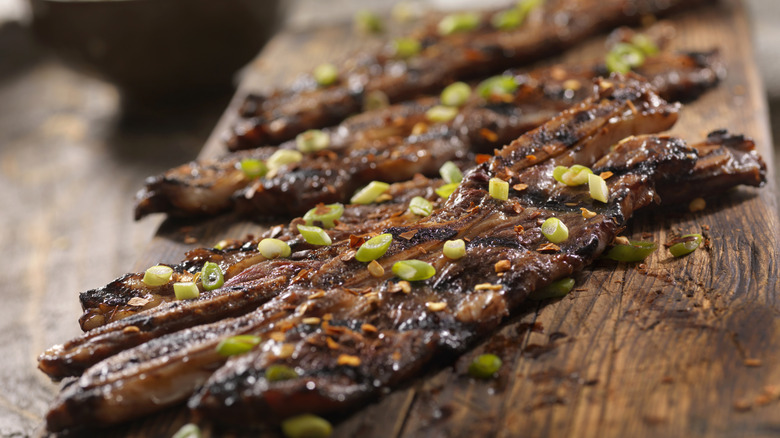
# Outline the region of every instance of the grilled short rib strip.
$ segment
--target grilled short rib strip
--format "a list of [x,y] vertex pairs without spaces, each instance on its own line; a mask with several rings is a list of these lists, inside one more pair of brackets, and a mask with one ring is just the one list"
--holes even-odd
[[232,129],[227,145],[230,150],[245,149],[283,142],[308,129],[335,125],[348,116],[361,111],[365,97],[379,91],[394,103],[438,90],[449,82],[494,74],[568,49],[588,37],[624,24],[636,24],[645,16],[663,14],[704,3],[712,0],[547,0],[529,15],[525,22],[513,31],[494,30],[490,24],[493,15],[502,11],[481,14],[481,24],[472,31],[443,36],[438,34],[435,25],[424,26],[413,36],[422,43],[422,52],[408,59],[395,58],[384,50],[376,54],[360,54],[343,62],[337,83],[321,89],[310,77],[288,90],[278,90],[266,95],[250,95],[241,107],[239,120]]
[[[609,171],[616,175],[608,180],[612,199],[605,205],[590,199],[585,187],[572,188],[546,183],[551,174],[536,167],[524,173],[513,161],[502,162],[500,157],[474,169],[443,209],[416,224],[390,231],[398,240],[381,262],[388,269],[395,261],[417,258],[435,265],[438,274],[428,280],[412,284],[409,294],[403,292],[390,274],[378,280],[366,275],[350,281],[360,263],[346,260],[339,268],[344,274],[327,276],[308,288],[293,289],[297,299],[271,300],[265,307],[291,308],[287,318],[267,325],[259,333],[265,341],[249,354],[232,358],[210,378],[188,405],[218,421],[245,420],[259,416],[268,421],[305,412],[325,414],[352,408],[379,394],[382,388],[396,386],[426,368],[433,358],[461,352],[476,340],[494,330],[505,317],[523,303],[530,292],[577,271],[592,262],[620,231],[635,210],[654,201],[653,181],[669,172],[686,172],[693,164],[696,154],[681,141],[667,138],[639,137],[623,143],[595,165],[594,172]],[[487,188],[490,177],[508,178],[510,184],[527,183],[537,190],[512,194],[509,201],[499,201],[489,196]],[[540,232],[541,222],[554,215],[569,226],[569,239],[552,247]],[[466,258],[450,262],[440,253],[445,239],[462,238],[469,240]],[[301,377],[279,382],[270,382],[264,372],[272,364],[283,364],[297,369]],[[581,216],[580,206],[598,213],[589,220]],[[308,299],[315,290],[326,290],[324,297]],[[287,355],[278,353],[282,344],[294,353]],[[418,232],[408,241],[399,236],[414,231]]]
[[[339,245],[301,252],[301,256],[310,260],[275,260],[255,265],[228,281],[222,288],[204,293],[196,300],[165,303],[90,331],[64,344],[53,347],[42,354],[39,360],[39,368],[53,377],[76,375],[100,360],[125,349],[165,334],[198,324],[209,323],[225,317],[246,313],[261,305],[295,280],[302,269],[310,269],[305,263],[322,263],[338,254]],[[677,118],[678,106],[668,104],[656,95],[648,83],[635,76],[610,81],[600,81],[596,86],[596,95],[562,113],[539,129],[541,133],[530,137],[536,150],[526,152],[539,162],[558,155],[579,142],[597,143],[608,146],[629,135],[663,131],[673,125]],[[525,156],[514,156],[504,158],[527,166],[536,162]],[[244,290],[238,284],[242,283],[246,285]],[[509,147],[503,150],[516,150]]]
[[[476,152],[489,153],[548,120],[559,112],[593,94],[590,85],[594,78],[609,75],[602,63],[579,64],[562,64],[526,72],[516,71],[511,73],[521,85],[512,102],[486,102],[477,96],[461,111],[459,117],[447,123],[431,123],[425,119],[425,111],[439,102],[434,98],[425,98],[354,116],[335,128],[326,130],[331,142],[330,150],[306,155],[302,162],[288,166],[274,176],[252,181],[237,166],[243,158],[267,159],[277,148],[268,147],[234,153],[215,160],[194,161],[148,179],[145,188],[138,193],[135,213],[137,219],[158,211],[178,216],[215,214],[238,206],[242,210],[251,215],[286,214],[299,215],[318,203],[345,202],[356,188],[372,180],[391,182],[407,180],[419,171],[432,177],[446,160],[467,161]],[[649,58],[635,71],[649,80],[665,100],[692,99],[717,83],[723,71],[718,55],[713,52],[660,53]],[[295,141],[281,144],[282,149],[295,149]],[[425,133],[415,133],[423,125]]]
[[[598,102],[578,106],[504,149],[502,153],[472,172],[446,206],[431,217],[410,225],[391,227],[385,230],[396,235],[396,243],[386,257],[380,260],[388,274],[381,279],[374,279],[361,264],[350,257],[350,242],[346,238],[318,251],[328,251],[330,259],[324,262],[313,253],[296,262],[310,264],[311,274],[284,288],[255,312],[240,318],[213,324],[213,331],[223,334],[247,332],[249,320],[254,331],[277,330],[280,326],[272,323],[281,317],[287,318],[304,301],[314,297],[310,304],[316,308],[337,295],[350,294],[372,285],[381,293],[396,293],[397,284],[389,280],[390,265],[396,258],[430,258],[442,271],[440,247],[444,239],[460,234],[470,239],[470,250],[503,256],[503,251],[529,247],[536,253],[540,237],[538,231],[539,219],[550,212],[536,205],[541,193],[555,206],[562,207],[569,201],[582,199],[588,205],[581,188],[574,191],[549,182],[549,168],[536,164],[554,159],[554,164],[572,163],[579,160],[589,164],[602,155],[620,138],[639,130],[665,125],[676,117],[676,107],[657,102],[636,112],[630,109],[650,89],[639,81],[629,80],[624,83],[603,82]],[[147,392],[137,390],[146,378],[155,383],[161,375],[175,376],[178,387],[190,385],[193,390],[204,377],[200,369],[189,369],[186,363],[170,360],[188,352],[193,352],[194,361],[210,369],[225,360],[213,354],[214,338],[206,339],[200,326],[153,340],[95,365],[79,381],[64,392],[49,415],[49,427],[53,429],[72,427],[79,421],[87,421],[91,424],[105,424],[162,407],[165,403],[155,388],[148,389],[150,399],[140,400]],[[484,195],[485,171],[526,181],[538,189],[524,191],[514,200],[499,203]],[[591,230],[587,224],[572,223],[572,229],[585,233],[596,232],[586,249],[596,255],[611,237],[593,247],[599,231]],[[457,284],[453,283],[464,271],[452,271],[453,278],[436,286],[457,293]],[[622,204],[634,199],[635,192],[614,186],[615,196],[623,198]],[[531,283],[551,281],[558,271],[554,270]],[[247,269],[246,279],[258,278],[251,271],[264,269],[260,264]],[[557,267],[569,273],[579,264],[566,262]],[[583,220],[574,207],[564,207],[568,216]],[[175,390],[169,393],[171,403],[187,391]],[[645,168],[652,169],[649,158],[633,156],[633,162],[646,161]],[[169,360],[155,361],[148,359],[164,351]],[[470,277],[472,282],[492,278],[481,274]],[[541,259],[556,259],[556,255],[539,253]],[[529,260],[527,269],[534,271],[537,261]],[[117,405],[110,401],[118,399],[127,400],[125,405]],[[630,180],[645,181],[642,176],[628,175]],[[189,332],[193,332],[191,343],[183,343]],[[680,148],[675,146],[665,148],[665,154]],[[619,224],[609,220],[609,227],[619,229]],[[315,296],[320,293],[330,298],[321,301]],[[530,231],[518,234],[519,224]],[[469,263],[458,264],[463,267],[479,261],[471,258]],[[617,163],[611,170],[617,174],[621,171]],[[692,156],[685,155],[687,162],[692,165]],[[517,262],[521,263],[527,256],[518,256]],[[464,307],[464,318],[472,311]],[[465,300],[476,306],[481,302]],[[519,220],[508,220],[509,214]]]

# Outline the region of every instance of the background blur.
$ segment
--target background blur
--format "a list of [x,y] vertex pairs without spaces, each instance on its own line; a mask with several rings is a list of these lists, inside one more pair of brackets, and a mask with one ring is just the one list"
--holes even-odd
[[[0,0],[0,187],[0,244],[5,254],[0,277],[0,353],[8,365],[0,370],[0,437],[27,437],[39,426],[48,401],[58,388],[36,370],[35,356],[46,347],[77,333],[76,316],[81,312],[73,293],[102,285],[132,268],[163,218],[153,216],[136,223],[132,219],[132,198],[145,177],[195,158],[235,91],[229,84],[206,93],[190,94],[161,109],[130,108],[116,86],[73,70],[36,41],[29,29],[31,10],[26,0]],[[780,22],[780,0],[746,0],[752,19],[756,56],[766,86],[775,144],[775,169],[780,168]],[[286,27],[297,29],[348,21],[358,9],[388,10],[392,3],[384,0],[283,0],[288,9]],[[28,328],[41,318],[48,320],[73,319],[73,331],[53,339]],[[464,3],[453,0],[429,0],[430,4],[451,6]],[[64,302],[50,302],[51,295],[73,297]],[[23,338],[26,350],[8,348]],[[10,388],[30,388],[24,394]]]

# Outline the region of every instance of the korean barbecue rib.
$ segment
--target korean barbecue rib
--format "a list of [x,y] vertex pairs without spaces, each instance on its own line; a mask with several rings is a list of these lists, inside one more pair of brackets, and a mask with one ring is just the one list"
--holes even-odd
[[[207,215],[234,208],[253,216],[288,214],[298,215],[320,203],[346,202],[356,189],[373,180],[395,182],[407,180],[418,172],[432,177],[447,160],[471,164],[475,153],[489,153],[548,120],[562,110],[582,101],[594,92],[589,85],[594,78],[609,75],[602,61],[581,65],[556,65],[527,72],[513,71],[507,73],[520,85],[511,98],[495,102],[474,95],[453,120],[434,123],[426,119],[426,112],[440,102],[438,98],[428,97],[361,114],[348,119],[336,127],[324,130],[331,144],[326,150],[304,155],[302,161],[288,165],[275,174],[257,179],[247,177],[237,164],[243,159],[267,160],[278,148],[267,147],[233,153],[215,160],[194,161],[148,179],[145,188],[138,194],[135,213],[137,219],[154,212],[164,212],[174,216]],[[677,53],[662,52],[649,57],[634,71],[650,81],[662,97],[668,100],[693,99],[716,84],[723,70],[716,51]],[[296,149],[295,140],[281,144],[281,149]]]
[[435,92],[448,83],[497,73],[562,51],[589,37],[621,25],[638,24],[643,17],[661,15],[707,2],[712,0],[546,0],[535,4],[520,25],[507,29],[497,29],[490,23],[505,10],[479,14],[473,28],[466,31],[443,32],[435,22],[428,22],[409,37],[420,44],[420,51],[412,56],[397,56],[391,47],[374,54],[359,54],[342,63],[336,83],[320,87],[311,77],[288,90],[278,90],[266,95],[253,95],[247,98],[240,110],[241,119],[233,128],[226,145],[232,150],[245,149],[283,142],[308,129],[330,126],[363,109],[363,101],[377,92],[392,103]]
[[[675,122],[678,108],[661,100],[646,82],[634,77],[598,81],[596,94],[504,147],[495,156],[468,172],[456,192],[430,216],[418,220],[404,214],[407,202],[402,195],[390,202],[387,215],[360,206],[346,216],[344,227],[331,229],[334,245],[318,247],[307,244],[292,231],[280,228],[269,233],[289,240],[294,251],[289,259],[254,260],[219,289],[201,294],[197,300],[166,302],[92,330],[66,344],[52,348],[41,356],[40,367],[51,376],[84,375],[63,390],[47,417],[47,427],[54,431],[86,425],[111,425],[188,399],[191,409],[218,420],[247,419],[274,420],[300,412],[329,413],[346,409],[376,396],[382,388],[396,386],[414,376],[439,354],[460,352],[491,331],[533,291],[589,265],[618,234],[635,210],[651,203],[656,197],[655,185],[685,176],[717,178],[718,155],[733,165],[725,173],[733,175],[741,166],[747,168],[752,156],[755,184],[762,182],[761,162],[750,149],[749,141],[720,132],[711,137],[706,153],[711,159],[701,174],[696,171],[697,151],[676,138],[640,135],[665,130]],[[610,200],[605,204],[591,199],[586,188],[560,185],[550,175],[555,165],[590,165],[596,173],[609,172]],[[353,255],[362,238],[381,233],[391,233],[394,242],[379,261],[386,273],[375,278]],[[411,259],[425,260],[437,269],[429,281],[401,282],[390,273],[393,262]],[[215,353],[215,345],[226,337],[241,334],[259,335],[261,343],[247,354],[228,358]],[[569,226],[568,240],[551,246],[540,232],[541,221],[554,215]],[[445,239],[467,239],[467,256],[457,261],[447,260],[440,251]],[[488,179],[502,178],[512,189],[506,202],[489,196]],[[270,366],[283,364],[295,368],[297,377],[273,382],[265,376]],[[419,178],[407,184],[409,191],[433,197],[425,179]],[[244,247],[237,243],[222,253],[237,251]],[[586,219],[580,207],[596,213]]]

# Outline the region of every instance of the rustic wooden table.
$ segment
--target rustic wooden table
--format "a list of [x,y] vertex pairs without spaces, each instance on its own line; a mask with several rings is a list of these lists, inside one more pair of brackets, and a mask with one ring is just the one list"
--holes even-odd
[[[132,196],[145,177],[197,156],[231,98],[230,92],[161,113],[126,114],[116,88],[71,72],[34,43],[23,27],[13,23],[0,26],[0,178],[3,213],[0,217],[0,243],[9,256],[0,272],[0,436],[26,436],[40,431],[41,419],[58,388],[36,369],[35,357],[46,347],[79,334],[77,292],[103,284],[126,271],[158,261],[174,261],[187,244],[180,234],[162,245],[152,239],[162,221],[158,216],[132,223]],[[768,382],[780,385],[778,354],[778,295],[767,295],[771,283],[746,288],[765,292],[755,301],[714,296],[701,289],[673,291],[658,298],[666,313],[657,315],[647,305],[655,289],[622,298],[620,281],[645,282],[630,270],[614,272],[601,269],[589,272],[582,281],[613,283],[602,293],[580,293],[575,302],[565,300],[530,314],[499,336],[514,336],[518,326],[540,329],[522,332],[522,349],[512,356],[514,373],[501,382],[512,392],[494,402],[525,400],[524,421],[508,416],[494,418],[490,412],[505,412],[507,407],[450,403],[454,397],[464,397],[468,403],[485,402],[483,388],[465,389],[447,385],[458,377],[449,369],[422,385],[418,393],[400,392],[365,413],[368,418],[379,418],[382,409],[408,409],[413,400],[418,411],[406,417],[406,431],[446,433],[431,419],[444,418],[467,429],[470,408],[488,415],[480,417],[491,428],[472,430],[477,433],[493,431],[489,418],[500,421],[507,432],[521,425],[539,425],[539,434],[579,430],[592,437],[598,430],[616,432],[692,432],[704,436],[736,436],[741,427],[768,436],[779,431],[780,403],[758,404]],[[268,76],[279,82],[287,72],[304,71],[317,60],[301,57],[280,71],[255,62],[245,88]],[[302,43],[324,60],[329,57],[325,44],[319,48],[309,33],[290,33],[267,48],[278,52]],[[721,401],[716,392],[696,391],[696,376],[707,376],[697,384],[712,383],[714,369],[734,374],[734,384]],[[761,132],[751,134],[768,141],[766,110],[758,95],[758,114],[740,114]],[[739,214],[731,201],[718,208],[716,215],[676,220],[706,224]],[[665,370],[628,368],[623,365],[663,354]],[[643,415],[621,424],[621,412],[604,411],[609,394],[616,394],[626,413]],[[667,350],[668,336],[683,336],[691,351]],[[708,359],[713,351],[737,357],[722,368]],[[293,26],[310,26],[312,11],[296,11]],[[718,418],[706,418],[707,408],[728,404]],[[646,410],[636,406],[638,390],[650,395]],[[341,434],[362,430],[361,422],[351,419]],[[701,306],[713,306],[716,319],[697,313]],[[620,391],[616,385],[635,381],[635,392]],[[775,264],[761,278],[778,280]],[[683,423],[674,411],[696,412]],[[738,257],[717,263],[733,263],[736,270],[745,261]],[[516,378],[534,380],[534,385],[513,385]],[[713,341],[711,351],[702,351],[701,339]],[[749,403],[750,412],[740,412],[733,404]],[[341,30],[330,29],[327,38],[339,38]],[[636,373],[609,375],[624,368]],[[206,153],[215,153],[213,137]],[[776,200],[763,196],[761,202],[771,204]],[[669,322],[653,319],[659,315],[671,318]],[[645,232],[647,221],[633,231]],[[750,330],[756,325],[766,327],[766,331]],[[764,355],[761,346],[776,350]],[[575,419],[562,429],[566,417]],[[730,285],[726,276],[717,280]]]

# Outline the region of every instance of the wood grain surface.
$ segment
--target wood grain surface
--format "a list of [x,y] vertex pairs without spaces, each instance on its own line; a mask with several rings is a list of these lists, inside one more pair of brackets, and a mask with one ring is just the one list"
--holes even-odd
[[[337,421],[334,437],[472,437],[477,436],[576,437],[767,437],[780,435],[780,293],[778,289],[778,221],[775,190],[771,185],[760,189],[742,188],[725,193],[700,212],[647,210],[636,215],[625,235],[665,243],[671,233],[703,233],[707,239],[705,247],[682,259],[674,259],[664,250],[657,251],[641,266],[602,261],[576,276],[577,288],[565,299],[531,305],[513,317],[495,334],[446,367],[438,369],[357,412]],[[723,0],[721,4],[672,17],[679,32],[673,46],[684,49],[720,48],[730,74],[718,88],[684,108],[673,132],[695,142],[713,129],[724,128],[752,136],[769,164],[773,162],[764,92],[755,67],[744,8],[738,0]],[[346,26],[302,32],[286,32],[276,37],[249,71],[230,106],[200,156],[209,158],[223,153],[222,137],[245,93],[282,84],[324,60],[336,59],[357,47],[376,46],[380,40],[355,38]],[[228,215],[206,221],[166,221],[134,268],[139,270],[158,262],[176,262],[187,248],[210,245],[225,237],[239,237],[259,231],[265,224],[250,223]],[[105,436],[169,436],[190,419],[185,409],[172,410],[100,433]],[[473,357],[484,352],[496,353],[505,362],[496,380],[484,382],[469,378],[464,372]],[[565,60],[591,59],[602,53],[603,38],[596,38],[564,56]],[[222,436],[228,433],[205,425],[205,436]],[[61,317],[77,319],[76,314]]]

